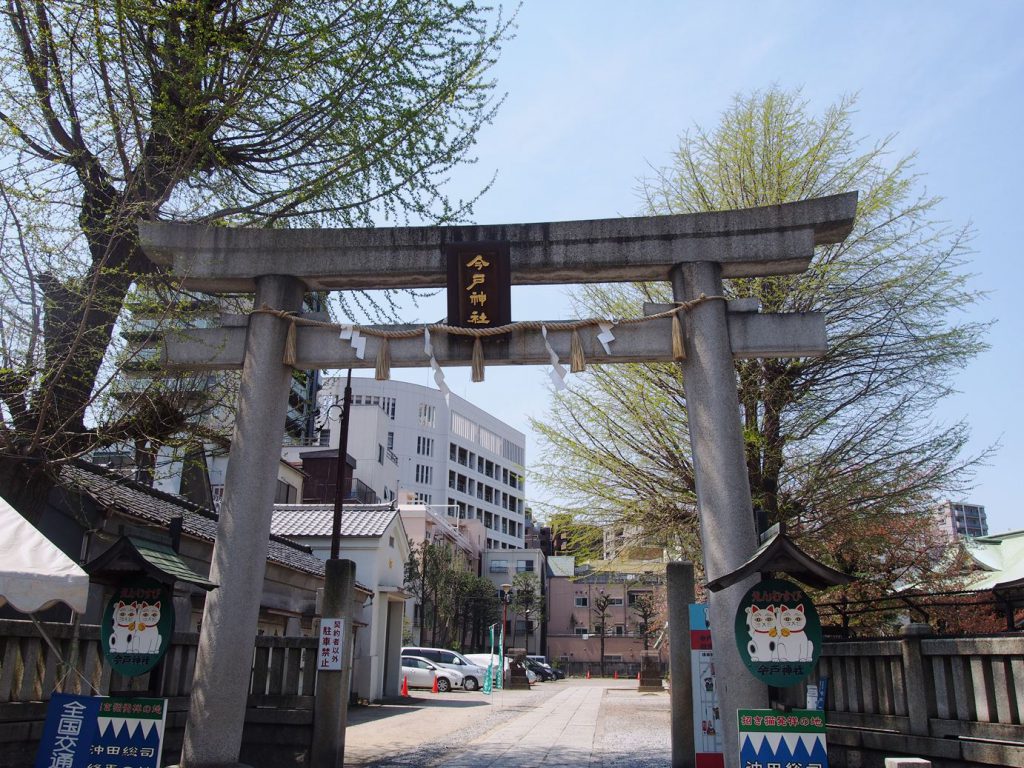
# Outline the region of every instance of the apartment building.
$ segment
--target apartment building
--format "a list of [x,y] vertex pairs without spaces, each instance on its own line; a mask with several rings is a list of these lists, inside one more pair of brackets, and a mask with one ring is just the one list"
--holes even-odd
[[[356,460],[354,477],[371,486],[384,501],[397,497],[401,503],[422,504],[449,517],[454,522],[476,519],[485,529],[485,549],[521,549],[524,545],[526,521],[525,479],[525,435],[453,393],[447,402],[441,392],[432,388],[400,381],[378,381],[369,377],[352,377],[352,414],[363,408],[377,411],[375,426],[360,430],[350,426],[349,452]],[[320,395],[322,415],[342,401],[345,378],[327,377]],[[394,487],[376,487],[368,476],[368,467],[392,462],[395,469]],[[321,429],[336,430],[337,421],[328,421]],[[330,445],[337,445],[334,435],[329,435]]]
[[939,503],[938,516],[939,524],[942,530],[952,536],[959,536],[976,537],[988,535],[988,527],[985,509],[983,505],[965,501],[956,502],[949,500],[945,500]]

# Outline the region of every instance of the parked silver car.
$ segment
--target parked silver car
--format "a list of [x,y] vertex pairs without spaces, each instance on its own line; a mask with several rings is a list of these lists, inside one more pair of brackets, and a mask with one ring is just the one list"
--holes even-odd
[[432,688],[436,679],[438,692],[447,692],[454,688],[463,688],[463,676],[460,672],[443,667],[425,658],[414,656],[402,655],[401,660],[401,674],[407,682],[409,687],[420,688]]
[[407,646],[402,648],[401,653],[406,656],[415,656],[427,659],[445,668],[455,670],[463,675],[463,688],[468,691],[478,690],[483,685],[486,669],[475,664],[464,655],[458,652],[441,648]]

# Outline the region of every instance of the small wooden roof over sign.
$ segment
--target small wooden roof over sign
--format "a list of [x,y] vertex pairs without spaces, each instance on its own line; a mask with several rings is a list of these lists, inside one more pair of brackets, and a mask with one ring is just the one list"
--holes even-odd
[[773,572],[780,572],[788,575],[810,587],[821,588],[846,584],[852,581],[851,577],[816,560],[797,546],[785,533],[782,525],[778,524],[762,535],[763,543],[751,558],[736,570],[708,582],[705,587],[713,593],[728,587],[752,575]]
[[109,548],[84,566],[85,571],[98,580],[115,580],[127,574],[142,573],[161,583],[170,585],[177,581],[181,581],[196,585],[206,590],[212,590],[218,586],[192,570],[170,546],[129,536],[122,536]]

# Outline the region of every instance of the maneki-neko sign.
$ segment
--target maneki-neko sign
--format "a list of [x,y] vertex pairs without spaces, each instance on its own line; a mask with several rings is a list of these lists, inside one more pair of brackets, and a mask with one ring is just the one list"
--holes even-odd
[[735,621],[735,634],[739,653],[750,672],[767,684],[776,687],[785,687],[801,682],[814,671],[821,649],[821,625],[816,609],[803,588],[791,582],[777,579],[760,582],[753,586],[740,602]]
[[101,642],[103,654],[113,669],[125,676],[138,676],[150,671],[161,659],[169,646],[174,624],[173,596],[170,589],[152,579],[142,577],[130,580],[117,586],[105,609],[101,625]]

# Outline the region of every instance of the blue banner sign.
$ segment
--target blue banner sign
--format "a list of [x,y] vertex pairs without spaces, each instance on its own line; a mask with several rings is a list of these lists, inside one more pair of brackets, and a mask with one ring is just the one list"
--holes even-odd
[[166,719],[166,699],[156,699],[97,697],[54,693],[49,703],[46,720],[34,768],[158,768],[160,764],[162,741]]

